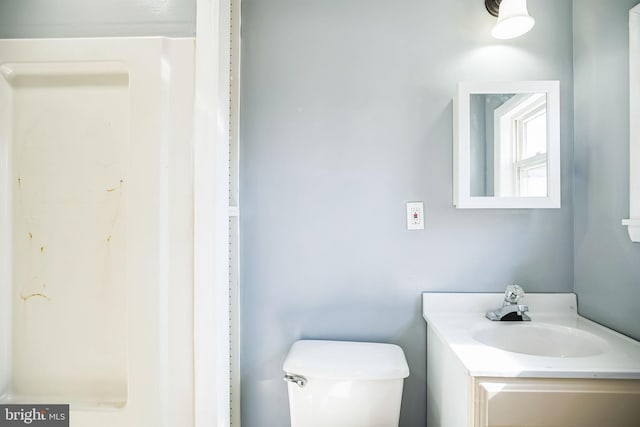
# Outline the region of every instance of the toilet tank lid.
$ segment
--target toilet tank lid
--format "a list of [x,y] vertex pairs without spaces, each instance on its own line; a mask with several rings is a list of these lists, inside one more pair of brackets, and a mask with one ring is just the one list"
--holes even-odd
[[339,341],[315,340],[300,340],[293,344],[284,362],[283,369],[286,373],[314,377],[333,379],[378,380],[406,378],[409,374],[409,370],[403,350],[398,345],[379,343]]

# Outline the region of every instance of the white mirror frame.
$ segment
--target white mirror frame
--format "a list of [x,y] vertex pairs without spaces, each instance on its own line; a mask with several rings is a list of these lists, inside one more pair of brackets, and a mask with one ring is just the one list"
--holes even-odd
[[[516,82],[459,82],[457,95],[453,102],[454,126],[453,133],[454,139],[453,160],[454,182],[454,205],[458,208],[561,208],[560,126],[559,81],[518,81]],[[471,147],[470,124],[470,95],[475,94],[513,94],[527,93],[545,93],[547,101],[547,119],[548,141],[547,162],[548,180],[547,197],[511,197],[471,196]]]

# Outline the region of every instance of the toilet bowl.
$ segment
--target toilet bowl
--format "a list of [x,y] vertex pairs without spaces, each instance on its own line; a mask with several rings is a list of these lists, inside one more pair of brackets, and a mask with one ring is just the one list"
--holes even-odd
[[302,340],[294,343],[285,360],[283,367],[285,374],[284,378],[288,383],[288,392],[290,409],[291,427],[398,427],[404,378],[410,374],[404,353],[399,346],[390,344],[338,341]]

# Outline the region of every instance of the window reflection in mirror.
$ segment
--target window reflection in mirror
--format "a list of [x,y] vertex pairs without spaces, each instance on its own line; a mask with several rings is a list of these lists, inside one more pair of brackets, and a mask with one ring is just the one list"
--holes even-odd
[[470,94],[470,114],[471,164],[470,185],[471,195],[475,197],[491,196],[500,197],[547,197],[547,147],[548,143],[547,132],[546,93],[500,94]]

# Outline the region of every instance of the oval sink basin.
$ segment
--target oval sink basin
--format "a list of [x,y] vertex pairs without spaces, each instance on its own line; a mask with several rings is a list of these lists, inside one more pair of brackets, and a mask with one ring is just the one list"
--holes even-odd
[[486,345],[503,350],[523,354],[550,357],[585,357],[599,355],[605,350],[606,344],[602,339],[590,333],[569,327],[540,324],[513,322],[497,322],[476,331],[471,336],[476,340]]

